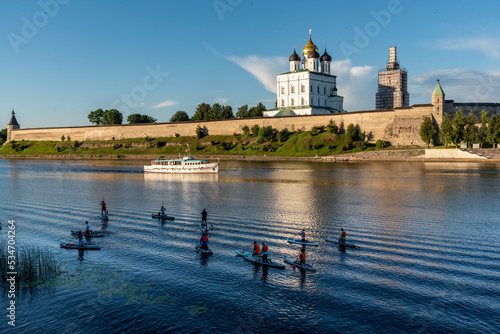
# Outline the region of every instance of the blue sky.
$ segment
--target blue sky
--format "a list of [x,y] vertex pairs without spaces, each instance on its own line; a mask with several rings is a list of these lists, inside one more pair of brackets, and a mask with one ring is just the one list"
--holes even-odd
[[186,1],[147,0],[141,1],[117,0],[21,0],[2,3],[0,26],[0,108],[6,126],[13,108],[22,127],[72,126],[89,125],[87,115],[91,110],[117,108],[126,116],[132,113],[148,114],[165,123],[178,110],[184,110],[191,116],[199,102],[232,105],[234,111],[243,104],[254,105],[261,101],[270,109],[275,106],[275,75],[289,70],[288,59],[295,45],[300,52],[308,40],[308,31],[312,28],[312,38],[322,53],[325,46],[333,59],[332,74],[337,75],[338,94],[345,96],[344,107],[349,111],[374,109],[378,70],[386,66],[389,46],[397,46],[400,65],[409,71],[410,104],[430,103],[430,96],[439,77],[448,100],[499,102],[500,90],[500,1],[419,1],[415,0],[361,1],[290,1],[224,0]]

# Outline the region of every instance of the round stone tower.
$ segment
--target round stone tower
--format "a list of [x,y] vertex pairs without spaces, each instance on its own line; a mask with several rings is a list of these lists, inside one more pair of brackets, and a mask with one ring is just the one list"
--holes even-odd
[[7,142],[11,140],[11,131],[16,129],[20,129],[20,126],[16,119],[14,109],[12,109],[12,114],[10,121],[7,126]]

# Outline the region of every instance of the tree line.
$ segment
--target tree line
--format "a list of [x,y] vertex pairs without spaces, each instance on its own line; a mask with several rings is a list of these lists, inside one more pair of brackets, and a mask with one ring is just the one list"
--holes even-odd
[[489,116],[487,110],[482,110],[479,120],[472,109],[465,118],[463,110],[459,109],[454,115],[449,114],[445,114],[440,129],[434,120],[429,117],[425,117],[421,126],[420,135],[422,139],[428,146],[435,143],[439,140],[447,148],[451,143],[457,146],[462,143],[466,143],[468,147],[474,143],[478,143],[482,145],[488,143],[492,145],[500,143],[500,116],[496,114]]
[[[184,110],[179,110],[170,118],[170,122],[187,121],[218,120],[237,118],[259,117],[263,117],[263,112],[267,110],[263,103],[261,102],[254,107],[250,107],[246,104],[238,108],[238,110],[235,115],[231,106],[226,106],[216,103],[212,105],[205,103],[200,103],[197,107],[193,116],[191,118]],[[105,110],[101,109],[98,109],[88,114],[88,118],[91,123],[98,125],[123,124],[123,115],[116,109]],[[143,115],[136,113],[128,116],[127,119],[128,124],[149,123],[156,123],[157,119],[147,115]]]

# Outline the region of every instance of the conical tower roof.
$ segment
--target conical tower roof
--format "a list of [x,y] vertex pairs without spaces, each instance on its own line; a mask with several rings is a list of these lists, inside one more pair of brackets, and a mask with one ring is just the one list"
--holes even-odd
[[8,124],[8,125],[19,126],[19,124],[16,119],[14,110],[12,110],[12,115],[9,123]]
[[432,96],[445,95],[443,90],[440,84],[439,79],[436,87],[433,93],[432,92]]

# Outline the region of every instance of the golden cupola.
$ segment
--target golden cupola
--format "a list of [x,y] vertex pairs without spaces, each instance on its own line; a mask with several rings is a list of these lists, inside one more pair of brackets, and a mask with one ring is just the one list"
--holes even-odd
[[319,53],[319,50],[317,46],[312,42],[311,35],[311,31],[309,31],[309,39],[307,43],[304,47],[302,51],[302,53],[305,57],[306,56],[311,52],[314,50],[318,53]]

